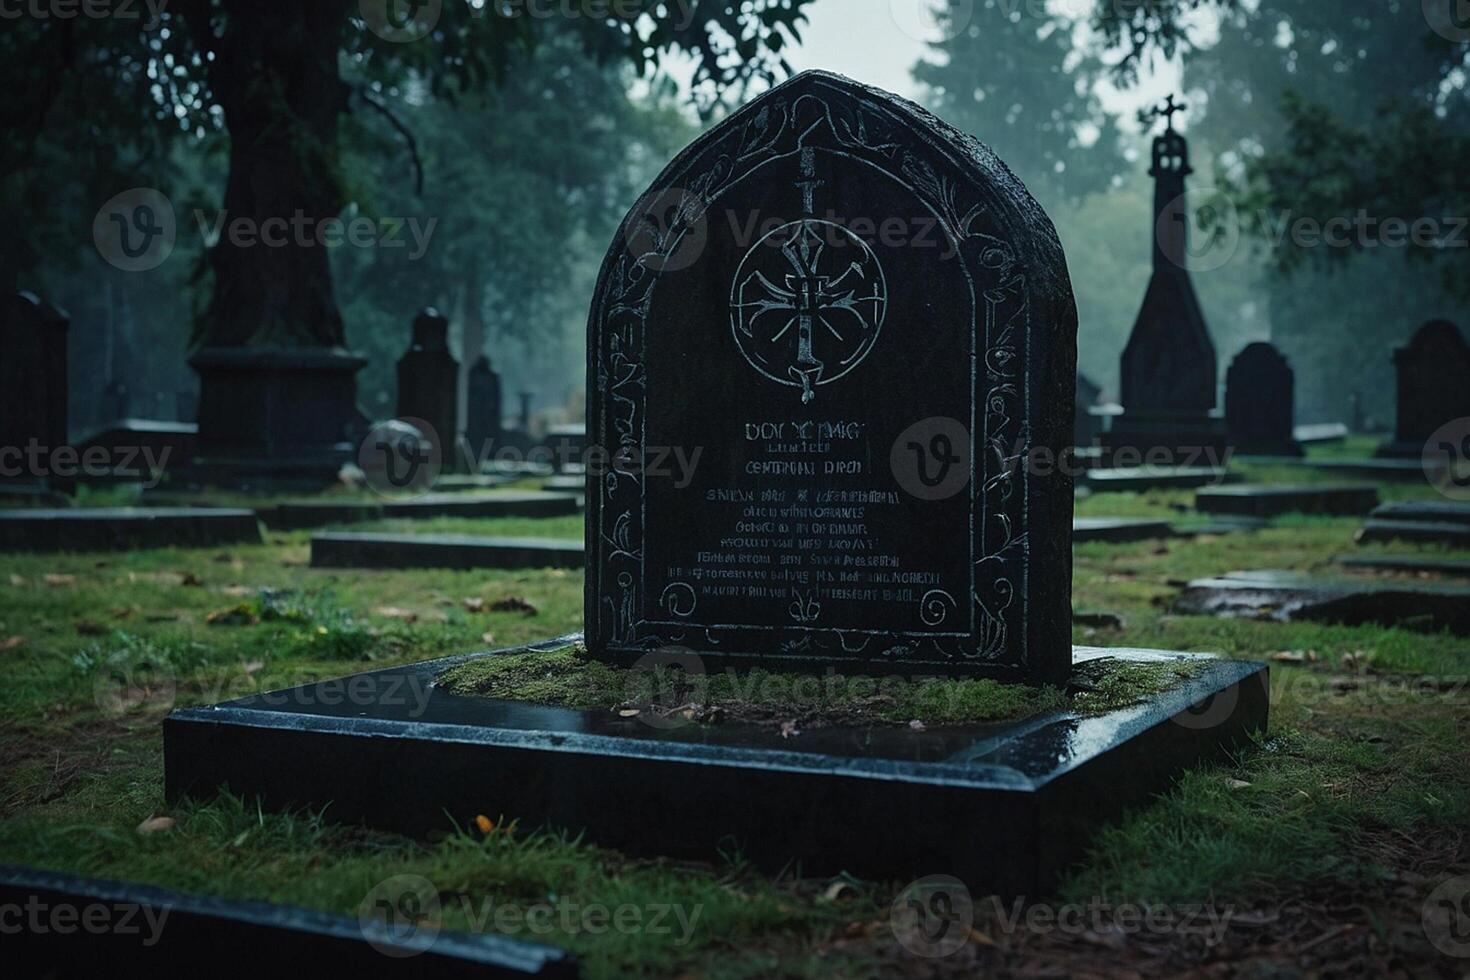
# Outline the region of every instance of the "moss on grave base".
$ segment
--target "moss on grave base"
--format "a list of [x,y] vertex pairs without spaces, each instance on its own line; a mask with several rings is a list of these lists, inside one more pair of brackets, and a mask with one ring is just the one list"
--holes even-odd
[[1080,665],[1068,690],[1000,683],[981,679],[931,679],[778,673],[760,670],[730,671],[691,676],[679,669],[634,670],[607,665],[591,658],[579,644],[558,650],[492,656],[469,661],[443,672],[436,682],[451,693],[580,709],[616,710],[632,716],[645,713],[679,714],[701,723],[741,722],[810,728],[833,726],[945,726],[1008,721],[1067,707],[1088,715],[1102,713],[1141,702],[1173,686],[1192,673],[1196,665],[1183,660],[1152,665],[1105,659]]

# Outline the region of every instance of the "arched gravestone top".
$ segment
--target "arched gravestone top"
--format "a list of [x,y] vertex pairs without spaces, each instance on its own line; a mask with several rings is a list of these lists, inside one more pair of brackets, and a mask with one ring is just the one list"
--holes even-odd
[[1394,358],[1397,375],[1397,414],[1396,447],[1402,455],[1416,456],[1423,452],[1423,445],[1438,428],[1455,419],[1470,416],[1470,348],[1457,326],[1449,321],[1439,320],[1427,323],[1418,330],[1407,345],[1395,351]]
[[993,151],[907,101],[838,76],[814,71],[774,88],[708,132],[679,155],[627,217],[602,267],[589,318],[589,434],[586,635],[593,654],[626,661],[662,647],[685,646],[708,658],[776,666],[981,674],[1027,680],[1054,680],[1069,671],[1072,483],[1054,468],[1022,465],[1028,451],[1052,460],[1070,443],[1075,395],[1076,310],[1062,250],[1049,218]]

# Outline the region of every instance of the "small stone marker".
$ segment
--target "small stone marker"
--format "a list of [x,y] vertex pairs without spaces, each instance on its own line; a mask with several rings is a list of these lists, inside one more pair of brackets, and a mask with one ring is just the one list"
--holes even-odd
[[458,365],[448,348],[448,320],[432,308],[425,308],[414,321],[411,345],[397,364],[398,399],[397,414],[400,419],[427,421],[431,431],[424,433],[439,448],[440,458],[449,467],[454,459],[458,433],[457,416]]
[[503,426],[503,412],[501,378],[493,369],[487,356],[481,355],[469,369],[467,382],[466,415],[466,441],[475,462],[491,458],[501,445]]
[[835,75],[810,71],[767,93],[702,136],[667,169],[627,218],[602,268],[589,321],[589,440],[613,461],[589,501],[586,629],[592,652],[623,661],[677,643],[712,658],[793,666],[965,672],[1039,681],[1069,672],[1071,480],[1053,466],[1044,473],[1019,461],[1031,450],[1057,458],[1073,437],[1076,311],[1061,247],[1048,217],[992,151],[904,100]]
[[1432,632],[1447,629],[1459,636],[1470,633],[1470,587],[1433,583],[1410,583],[1345,577],[1319,577],[1292,572],[1268,570],[1231,573],[1220,577],[1191,581],[1172,607],[1175,613],[1297,621],[1333,622],[1351,626],[1370,624],[1416,628]]
[[1434,321],[1421,328],[1407,345],[1394,353],[1394,360],[1397,377],[1397,424],[1394,440],[1380,448],[1378,456],[1417,459],[1424,455],[1426,442],[1444,425],[1455,420],[1470,418],[1470,348],[1457,327],[1448,321]]
[[1230,445],[1236,452],[1263,455],[1301,456],[1302,448],[1294,439],[1294,372],[1284,357],[1272,344],[1262,342],[1248,345],[1236,358],[1227,372],[1225,402],[1226,425]]

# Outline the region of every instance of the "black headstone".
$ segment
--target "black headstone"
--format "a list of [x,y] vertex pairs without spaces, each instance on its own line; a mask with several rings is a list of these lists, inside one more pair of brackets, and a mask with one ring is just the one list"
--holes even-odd
[[469,369],[467,382],[466,435],[471,452],[478,458],[487,458],[500,448],[503,425],[502,393],[500,376],[494,371],[487,356],[481,355]]
[[41,486],[58,484],[54,478],[27,463],[32,445],[48,453],[68,444],[68,370],[67,337],[69,322],[67,314],[28,292],[7,293],[0,311],[0,453],[0,480]]
[[1079,371],[1076,382],[1075,433],[1075,444],[1080,447],[1091,447],[1103,433],[1102,419],[1091,411],[1099,403],[1102,393],[1101,387]]
[[1424,452],[1426,442],[1440,427],[1453,420],[1470,417],[1470,350],[1458,328],[1448,321],[1434,321],[1423,326],[1406,346],[1395,351],[1394,360],[1397,376],[1397,424],[1394,440],[1379,449],[1379,456],[1419,458]]
[[1302,456],[1302,449],[1294,437],[1294,372],[1282,354],[1271,343],[1259,342],[1248,345],[1235,359],[1226,374],[1226,424],[1230,445],[1240,453]]
[[1018,462],[1029,450],[1055,458],[1073,441],[1076,310],[1062,250],[1048,216],[990,149],[904,100],[829,73],[810,72],[768,92],[702,136],[674,161],[626,219],[601,271],[589,320],[589,440],[616,462],[598,468],[589,449],[586,632],[593,653],[622,661],[677,644],[723,662],[800,667],[984,674],[1032,681],[1061,679],[1069,671],[1072,483],[1061,471]]
[[402,419],[426,421],[430,430],[424,433],[438,448],[441,459],[447,462],[454,459],[458,430],[457,417],[458,363],[448,349],[448,320],[432,308],[425,308],[414,321],[411,345],[397,364],[398,397],[397,416]]
[[1192,283],[1189,266],[1187,177],[1193,173],[1186,138],[1172,126],[1172,114],[1178,110],[1170,101],[1168,128],[1153,141],[1151,174],[1156,182],[1152,225],[1153,271],[1145,297],[1121,360],[1121,401],[1125,414],[1115,419],[1103,442],[1123,466],[1122,451],[1132,454],[1166,453],[1176,466],[1204,451],[1213,451],[1218,459],[1225,449],[1224,427],[1212,415],[1217,399],[1217,354]]

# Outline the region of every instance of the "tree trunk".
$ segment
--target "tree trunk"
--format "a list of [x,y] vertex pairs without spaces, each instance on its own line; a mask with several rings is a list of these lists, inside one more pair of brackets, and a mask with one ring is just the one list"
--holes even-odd
[[223,0],[224,30],[213,42],[216,57],[210,77],[230,134],[230,158],[221,235],[210,256],[215,276],[214,291],[202,338],[205,347],[329,347],[345,345],[344,327],[334,294],[328,252],[318,237],[324,221],[337,218],[344,204],[338,176],[338,118],[346,108],[347,88],[338,76],[338,51],[351,0],[316,0],[263,7],[253,0]]

